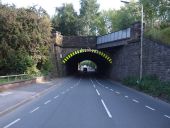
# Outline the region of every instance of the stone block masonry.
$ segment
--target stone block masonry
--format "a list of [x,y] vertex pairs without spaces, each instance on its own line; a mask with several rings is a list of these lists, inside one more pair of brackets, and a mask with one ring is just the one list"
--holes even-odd
[[[152,41],[148,39],[144,39],[143,44],[143,75],[154,75],[158,76],[161,80],[169,81],[170,79],[170,46],[168,46],[161,44],[162,43]],[[113,63],[112,67],[111,76],[112,78],[121,80],[128,76],[139,76],[140,56],[140,42],[138,41],[136,42],[130,43],[121,47],[117,48],[115,48],[111,54],[112,54]]]

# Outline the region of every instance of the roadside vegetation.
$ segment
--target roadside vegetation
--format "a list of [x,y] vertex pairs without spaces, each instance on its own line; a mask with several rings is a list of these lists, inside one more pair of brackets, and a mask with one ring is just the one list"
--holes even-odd
[[142,80],[140,82],[139,78],[131,76],[132,77],[128,77],[123,80],[123,84],[124,84],[130,87],[146,93],[152,96],[157,97],[168,102],[170,102],[170,80],[169,82],[167,81],[168,82],[161,81],[155,76],[144,76]]
[[16,8],[15,5],[4,5],[0,4],[0,75],[18,74],[22,74],[25,73],[30,75],[43,74],[48,72],[52,66],[51,67],[49,49],[51,42],[51,24],[50,19],[48,15],[45,10],[40,7],[36,7],[36,6],[28,8]]
[[170,26],[166,28],[158,29],[154,28],[150,30],[145,33],[145,36],[151,39],[153,39],[164,44],[169,45],[170,45]]

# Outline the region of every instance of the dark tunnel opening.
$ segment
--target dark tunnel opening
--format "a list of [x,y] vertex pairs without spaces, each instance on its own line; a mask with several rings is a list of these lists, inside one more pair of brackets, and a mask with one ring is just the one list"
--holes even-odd
[[66,70],[68,75],[71,75],[79,73],[78,68],[78,64],[83,61],[85,60],[89,60],[95,63],[97,67],[95,71],[96,76],[97,75],[101,74],[99,75],[109,76],[110,69],[111,67],[111,63],[109,63],[109,61],[99,55],[95,53],[89,52],[83,52],[85,53],[81,53],[74,56],[69,59],[65,65],[66,66]]

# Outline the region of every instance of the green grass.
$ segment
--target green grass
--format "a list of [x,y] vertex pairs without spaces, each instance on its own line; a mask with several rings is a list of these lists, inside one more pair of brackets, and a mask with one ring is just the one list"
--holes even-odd
[[159,42],[163,43],[167,45],[170,45],[170,27],[166,27],[168,28],[160,29],[154,29],[156,28],[151,29],[145,33],[145,36],[155,40],[157,41],[161,41]]
[[141,81],[136,77],[128,77],[123,80],[123,83],[128,86],[136,89],[151,95],[157,97],[166,101],[170,102],[170,82],[166,82],[160,81],[157,77],[153,76],[145,76]]

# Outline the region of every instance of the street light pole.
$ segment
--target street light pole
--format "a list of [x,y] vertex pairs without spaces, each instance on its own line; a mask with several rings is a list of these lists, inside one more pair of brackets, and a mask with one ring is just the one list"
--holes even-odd
[[141,38],[140,47],[140,80],[142,80],[143,74],[143,4],[141,4],[141,35],[140,40]]
[[[142,80],[143,74],[143,18],[144,20],[143,16],[144,18],[143,8],[143,4],[141,3],[139,3],[141,7],[141,30],[140,43],[140,75],[139,73],[140,77],[140,80]],[[129,4],[129,2],[122,0],[120,1],[124,3],[126,4]]]

